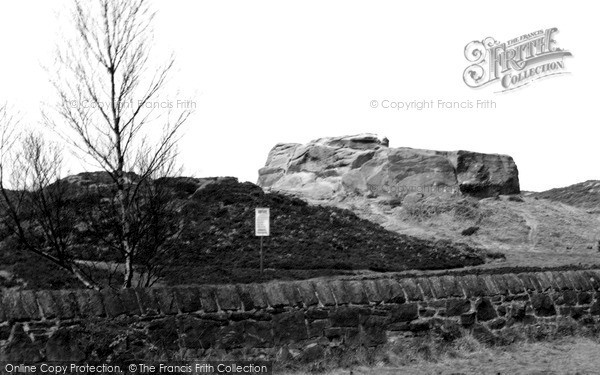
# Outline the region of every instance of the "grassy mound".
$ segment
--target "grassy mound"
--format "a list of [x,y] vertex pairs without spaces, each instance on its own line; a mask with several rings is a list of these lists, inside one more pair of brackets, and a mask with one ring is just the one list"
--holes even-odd
[[[259,238],[254,236],[255,207],[269,207],[271,211],[271,236],[263,239],[265,258],[265,279],[296,279],[320,276],[352,273],[358,270],[385,271],[400,271],[414,269],[442,269],[476,265],[484,263],[483,254],[474,248],[445,241],[429,241],[392,232],[371,221],[361,219],[348,210],[310,205],[299,199],[275,193],[264,193],[260,187],[250,183],[240,183],[233,178],[206,179],[176,178],[163,181],[172,193],[173,198],[183,201],[179,219],[182,226],[172,267],[164,274],[162,282],[168,284],[250,282],[259,281]],[[18,246],[5,237],[0,256],[3,268],[12,275],[12,283],[16,280],[30,288],[60,288],[78,286],[77,282],[46,261],[26,252],[17,251]],[[98,261],[113,261],[117,259],[83,238],[79,238],[80,258]],[[81,212],[84,199],[74,199],[73,204],[81,205],[72,212]],[[11,286],[9,280],[0,278],[5,286]],[[113,282],[118,283],[119,275],[112,275]]]

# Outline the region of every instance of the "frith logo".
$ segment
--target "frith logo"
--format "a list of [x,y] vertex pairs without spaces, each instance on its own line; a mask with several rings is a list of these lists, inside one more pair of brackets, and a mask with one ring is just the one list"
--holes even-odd
[[467,60],[473,64],[465,69],[463,76],[464,81],[470,88],[479,88],[499,80],[502,88],[499,92],[511,90],[528,84],[540,78],[568,73],[565,70],[564,58],[573,54],[556,46],[556,42],[553,38],[558,31],[557,27],[544,30],[540,30],[512,39],[507,42],[501,43],[490,37],[486,38],[481,41],[473,41],[466,45],[464,53]]

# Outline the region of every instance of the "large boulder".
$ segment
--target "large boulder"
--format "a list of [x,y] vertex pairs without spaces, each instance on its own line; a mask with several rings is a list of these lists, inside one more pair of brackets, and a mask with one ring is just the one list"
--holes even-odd
[[277,144],[269,153],[265,167],[260,169],[258,183],[261,187],[297,194],[309,199],[324,200],[343,197],[351,194],[381,196],[405,197],[414,193],[426,195],[433,194],[464,194],[483,198],[500,194],[515,194],[520,192],[517,167],[510,156],[494,154],[485,154],[466,151],[438,151],[406,148],[389,148],[386,137],[382,140],[371,133],[350,136],[321,138],[305,144]]

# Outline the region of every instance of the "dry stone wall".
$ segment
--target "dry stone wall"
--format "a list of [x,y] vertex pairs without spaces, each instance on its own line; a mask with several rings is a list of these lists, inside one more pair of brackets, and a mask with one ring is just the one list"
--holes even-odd
[[471,331],[477,338],[491,343],[500,342],[527,330],[546,333],[583,328],[595,329],[600,327],[600,270],[584,270],[490,275],[436,276],[402,278],[313,280],[240,285],[194,286],[120,290],[3,291],[1,296],[0,313],[0,360],[33,361],[150,360],[173,358],[207,358],[225,355],[267,359],[286,357],[301,361],[313,361],[333,351],[343,351],[356,347],[376,348],[394,340],[432,334],[451,335],[455,332]]

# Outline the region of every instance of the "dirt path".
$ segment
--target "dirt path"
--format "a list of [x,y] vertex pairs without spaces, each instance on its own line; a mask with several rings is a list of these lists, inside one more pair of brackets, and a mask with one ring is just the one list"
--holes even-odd
[[538,230],[539,222],[535,216],[530,212],[520,209],[515,209],[525,221],[526,225],[529,227],[528,240],[530,251],[536,251],[536,246],[538,242]]

